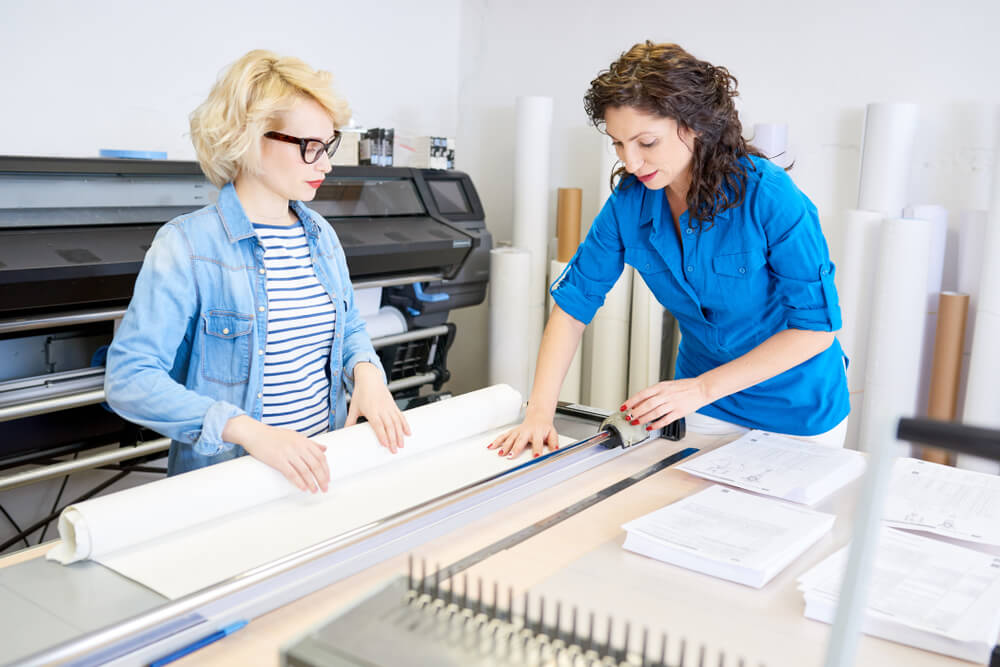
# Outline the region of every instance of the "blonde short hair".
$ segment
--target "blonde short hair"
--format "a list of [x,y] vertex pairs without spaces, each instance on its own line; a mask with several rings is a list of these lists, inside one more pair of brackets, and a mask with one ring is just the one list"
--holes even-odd
[[260,139],[266,132],[278,129],[277,122],[279,114],[290,109],[303,97],[313,99],[328,111],[335,127],[343,126],[351,118],[347,102],[335,94],[331,87],[332,76],[329,72],[314,69],[299,59],[292,57],[281,57],[267,50],[253,50],[232,64],[220,77],[203,103],[190,114],[191,137],[201,168],[209,180],[219,188],[232,181],[243,171],[256,172],[260,164]]

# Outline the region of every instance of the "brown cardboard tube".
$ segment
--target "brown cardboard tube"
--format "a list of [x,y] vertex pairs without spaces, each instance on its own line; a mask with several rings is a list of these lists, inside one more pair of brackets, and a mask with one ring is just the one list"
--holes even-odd
[[578,188],[558,188],[557,218],[557,259],[561,262],[569,262],[580,243],[581,213],[581,206],[582,190]]
[[[970,295],[952,292],[941,292],[939,299],[938,315],[928,401],[928,417],[943,420],[951,420],[955,419],[963,345]],[[950,463],[950,456],[946,451],[930,448],[922,448],[922,459],[940,463]]]

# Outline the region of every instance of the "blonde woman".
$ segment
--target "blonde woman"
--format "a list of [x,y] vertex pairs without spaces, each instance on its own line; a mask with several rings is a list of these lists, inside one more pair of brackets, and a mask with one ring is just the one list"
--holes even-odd
[[[329,73],[315,70],[302,61],[256,49],[232,64],[190,118],[191,136],[204,174],[221,190],[216,203],[170,221],[159,230],[139,274],[131,302],[111,346],[107,359],[106,390],[109,404],[123,417],[172,438],[167,474],[175,474],[249,454],[279,471],[301,490],[327,490],[330,475],[323,448],[308,437],[356,422],[360,415],[368,419],[381,443],[395,453],[410,430],[385,384],[385,376],[355,305],[343,251],[332,228],[302,202],[310,201],[328,173],[341,136],[337,128],[350,117],[346,103],[332,93]],[[352,392],[350,410],[346,405],[346,392]]]

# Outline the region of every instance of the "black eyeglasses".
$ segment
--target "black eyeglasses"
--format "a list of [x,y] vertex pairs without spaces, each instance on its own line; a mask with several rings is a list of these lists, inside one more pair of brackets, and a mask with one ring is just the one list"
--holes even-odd
[[267,132],[262,136],[272,139],[280,141],[299,145],[302,158],[305,163],[312,164],[316,162],[324,152],[331,160],[337,150],[342,136],[340,130],[334,130],[334,136],[329,142],[325,142],[315,139],[309,139],[297,137],[274,131]]

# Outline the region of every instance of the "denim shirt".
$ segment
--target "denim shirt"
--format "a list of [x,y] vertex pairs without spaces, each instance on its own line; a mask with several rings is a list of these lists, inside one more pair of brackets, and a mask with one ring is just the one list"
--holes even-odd
[[[170,221],[158,230],[137,278],[132,299],[116,333],[107,356],[105,387],[108,403],[121,417],[172,438],[167,473],[175,474],[245,455],[243,448],[222,439],[223,430],[230,418],[245,414],[259,420],[262,413],[263,368],[268,316],[263,248],[231,184],[222,188],[217,203]],[[346,420],[346,392],[352,390],[353,367],[365,360],[382,369],[355,303],[343,249],[328,222],[296,200],[289,205],[302,222],[315,272],[336,308],[336,328],[327,370],[330,381],[330,429],[341,428]]]
[[[765,160],[753,157],[743,163],[748,176],[743,204],[720,213],[708,225],[692,226],[687,211],[679,216],[681,232],[679,239],[664,190],[649,190],[630,176],[608,199],[563,275],[550,292],[562,310],[583,323],[588,323],[627,264],[633,266],[656,297],[677,319],[682,336],[677,356],[675,378],[697,377],[748,352],[778,332],[787,329],[834,331],[842,326],[833,270],[816,209],[782,169]],[[747,427],[796,435],[815,435],[833,429],[849,412],[844,356],[837,340],[826,350],[785,372],[699,409],[701,413]]]

